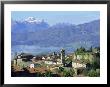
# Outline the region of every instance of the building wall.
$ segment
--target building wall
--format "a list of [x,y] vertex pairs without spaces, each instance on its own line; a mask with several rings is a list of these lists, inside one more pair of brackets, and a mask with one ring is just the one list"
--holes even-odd
[[51,61],[45,61],[45,64],[53,64],[53,62]]
[[34,68],[34,64],[30,64],[30,68]]
[[72,62],[72,67],[77,68],[86,68],[86,64],[84,64]]
[[22,59],[17,59],[17,66],[20,66],[22,63]]
[[14,60],[13,61],[14,66],[18,63],[16,62],[18,61]]

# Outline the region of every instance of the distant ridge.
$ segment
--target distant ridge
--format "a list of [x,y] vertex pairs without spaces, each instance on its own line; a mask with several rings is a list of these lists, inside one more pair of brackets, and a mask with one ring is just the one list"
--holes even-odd
[[[51,26],[44,20],[39,20],[39,23],[35,23],[38,22],[36,19],[32,18],[30,18],[31,22],[26,22],[12,21],[12,27],[11,25],[12,31],[12,46],[19,45],[33,45],[47,47],[53,46],[56,47],[62,47],[60,46],[68,47],[72,47],[76,48],[82,46],[87,47],[94,46],[99,46],[100,44],[100,20],[96,20],[86,23],[77,25],[65,23],[58,23],[52,26]],[[35,22],[32,22],[33,21]]]

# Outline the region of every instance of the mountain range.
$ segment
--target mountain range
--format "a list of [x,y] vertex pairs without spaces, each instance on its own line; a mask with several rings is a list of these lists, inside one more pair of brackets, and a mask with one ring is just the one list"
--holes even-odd
[[58,23],[54,25],[50,26],[49,23],[45,22],[45,20],[36,20],[36,18],[31,17],[22,21],[16,21],[12,20],[11,27],[12,42],[12,46],[21,45],[34,45],[42,47],[64,47],[73,48],[75,49],[81,46],[86,47],[87,47],[94,46],[92,47],[100,46],[100,20],[89,21],[91,22],[76,25],[68,23]]

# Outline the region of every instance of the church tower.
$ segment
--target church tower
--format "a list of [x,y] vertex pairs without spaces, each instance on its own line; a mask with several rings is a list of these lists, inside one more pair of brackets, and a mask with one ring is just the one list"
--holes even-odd
[[63,48],[61,51],[61,62],[64,66],[65,64],[65,50]]

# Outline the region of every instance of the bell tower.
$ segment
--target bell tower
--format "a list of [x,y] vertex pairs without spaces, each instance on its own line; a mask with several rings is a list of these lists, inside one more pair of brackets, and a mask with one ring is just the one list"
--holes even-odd
[[63,48],[61,51],[61,62],[64,66],[65,64],[65,50]]

